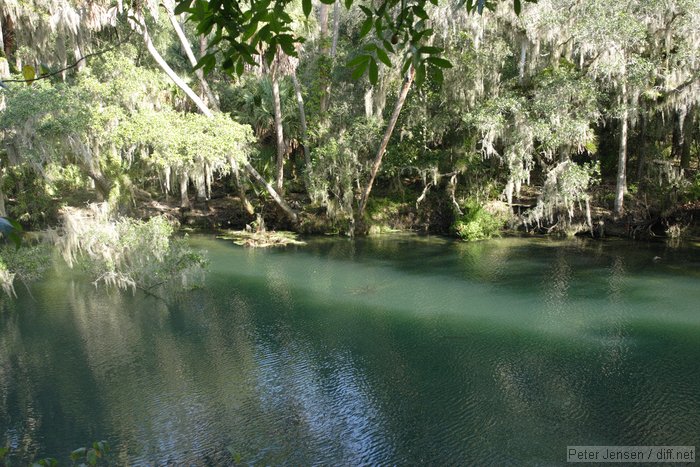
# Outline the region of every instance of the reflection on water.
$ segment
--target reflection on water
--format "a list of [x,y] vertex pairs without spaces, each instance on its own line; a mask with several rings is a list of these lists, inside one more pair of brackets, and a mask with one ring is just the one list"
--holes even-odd
[[21,462],[48,455],[65,460],[70,450],[101,438],[111,441],[115,463],[221,465],[236,456],[247,463],[276,464],[561,463],[565,445],[694,445],[700,435],[700,377],[696,374],[700,348],[700,316],[697,312],[699,249],[619,242],[505,239],[467,244],[438,239],[399,236],[374,239],[312,239],[307,247],[267,251],[243,249],[227,242],[195,237],[192,244],[208,250],[212,263],[207,288],[166,302],[149,297],[100,291],[58,268],[50,278],[0,311],[0,446],[10,444]]

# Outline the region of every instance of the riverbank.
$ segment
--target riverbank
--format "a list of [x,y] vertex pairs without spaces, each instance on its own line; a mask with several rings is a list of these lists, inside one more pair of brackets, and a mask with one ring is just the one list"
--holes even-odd
[[[665,212],[653,211],[633,203],[634,208],[621,218],[615,218],[611,210],[605,206],[595,205],[591,207],[592,230],[584,213],[579,212],[567,222],[543,223],[539,226],[527,226],[523,221],[523,212],[532,206],[522,202],[515,204],[512,209],[512,215],[501,230],[501,235],[518,235],[527,234],[561,236],[591,236],[595,238],[616,237],[640,240],[669,240],[686,239],[692,241],[700,241],[700,201],[696,201]],[[241,230],[256,228],[261,219],[269,230],[286,230],[302,234],[330,234],[349,235],[351,226],[349,220],[341,221],[328,219],[325,210],[306,207],[299,210],[299,224],[292,224],[273,202],[259,204],[254,215],[247,213],[238,197],[228,195],[213,198],[205,202],[194,203],[191,209],[181,209],[176,201],[150,200],[139,203],[134,213],[137,217],[148,218],[158,215],[163,215],[178,222],[184,227],[200,230]],[[372,235],[400,231],[407,231],[455,236],[451,227],[454,222],[454,212],[434,200],[418,206],[413,202],[403,202],[388,198],[376,198],[369,204],[367,234]],[[304,206],[301,200],[292,200],[290,204],[298,208]],[[501,202],[500,209],[507,209],[507,205]]]

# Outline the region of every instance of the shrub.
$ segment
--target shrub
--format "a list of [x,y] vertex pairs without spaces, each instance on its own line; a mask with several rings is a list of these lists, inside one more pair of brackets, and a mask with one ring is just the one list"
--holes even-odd
[[456,220],[453,226],[454,231],[462,240],[471,241],[486,239],[491,238],[498,235],[505,222],[501,216],[489,213],[482,205],[477,202],[472,200],[467,203],[465,207],[465,214]]

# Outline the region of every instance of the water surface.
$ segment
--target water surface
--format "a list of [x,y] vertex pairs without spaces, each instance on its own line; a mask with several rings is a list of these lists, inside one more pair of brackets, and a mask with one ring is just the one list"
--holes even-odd
[[194,237],[193,246],[207,250],[211,265],[205,288],[185,295],[170,294],[166,299],[98,290],[61,266],[32,290],[32,296],[17,287],[20,297],[0,310],[0,446],[9,444],[22,462],[49,455],[65,461],[70,450],[104,438],[112,444],[112,463],[218,465],[236,459],[248,464],[544,464],[563,463],[566,445],[700,445],[700,248],[616,241],[505,239],[467,244],[436,238],[395,236],[364,239],[313,238],[306,247],[254,251],[208,237]]

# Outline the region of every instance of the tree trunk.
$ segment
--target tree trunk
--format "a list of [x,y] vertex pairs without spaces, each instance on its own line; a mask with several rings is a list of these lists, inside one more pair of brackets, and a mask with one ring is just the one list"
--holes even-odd
[[243,162],[245,168],[251,176],[264,186],[272,197],[280,207],[288,216],[292,221],[296,223],[298,219],[297,215],[282,198],[275,190],[255,169],[247,160]]
[[113,183],[105,177],[100,168],[86,165],[79,162],[78,165],[82,167],[85,172],[93,181],[96,189],[100,195],[104,200],[108,200],[111,191],[113,186]]
[[527,38],[523,37],[521,40],[521,50],[519,64],[518,68],[519,72],[519,84],[523,82],[525,74],[525,69],[527,53]]
[[307,174],[311,167],[310,154],[310,150],[307,138],[307,128],[304,104],[301,87],[296,75],[296,71],[292,70],[291,76],[294,86],[300,117],[300,122],[302,135],[302,143],[304,151],[305,163]]
[[5,196],[3,191],[2,188],[4,181],[4,176],[5,170],[4,168],[0,168],[0,216],[5,217],[7,216],[6,208],[5,203]]
[[276,168],[276,189],[279,194],[283,195],[284,185],[283,187],[284,177],[284,161],[285,149],[282,122],[282,114],[279,90],[279,83],[277,75],[277,70],[273,70],[271,74],[274,111],[274,118],[276,138],[277,147]]
[[[194,55],[192,47],[181,26],[173,12],[169,7],[164,6],[169,19],[179,39],[183,49],[189,61],[194,68],[197,64],[197,60]],[[218,103],[207,82],[204,76],[203,70],[200,68],[195,70],[196,75],[204,92],[209,100],[209,104],[214,110],[219,111]]]
[[628,105],[627,86],[624,76],[623,78],[621,93],[622,93],[623,113],[621,120],[620,143],[619,147],[618,168],[616,184],[616,193],[614,207],[614,215],[621,216],[624,212],[624,196],[627,191],[626,173],[627,151],[628,121]]
[[339,34],[340,12],[340,0],[336,0],[334,7],[334,12],[333,17],[334,15],[333,35],[331,51],[331,58],[334,59],[336,55],[338,38]]
[[[78,63],[76,67],[76,71],[79,72],[81,71],[85,68],[86,64],[86,60],[83,59],[84,56],[80,46],[76,38],[76,43],[74,49],[74,54],[76,62]],[[39,72],[37,69],[37,73]]]
[[690,166],[690,143],[691,139],[690,134],[692,131],[692,125],[688,125],[688,120],[692,118],[692,109],[682,111],[682,117],[680,128],[680,167],[686,171]]
[[229,156],[229,163],[231,166],[232,173],[234,180],[239,192],[239,197],[244,208],[248,214],[253,215],[254,213],[254,209],[247,197],[245,187],[241,179],[239,171],[240,171],[239,164],[233,156]]
[[202,113],[208,117],[212,118],[213,114],[199,96],[176,74],[159,53],[155,47],[152,41],[145,24],[138,24],[141,29],[140,33],[142,36],[146,45],[147,49],[155,61],[174,83],[192,100]]
[[328,14],[329,6],[322,2],[320,9],[320,17],[319,21],[320,29],[320,47],[321,57],[326,59],[326,60],[321,62],[320,71],[320,86],[321,90],[320,103],[320,112],[322,115],[326,113],[328,106],[330,74],[330,62],[327,60],[329,50],[328,25]]
[[[197,106],[203,114],[212,119],[213,115],[206,105],[192,90],[169,66],[155,48],[146,28],[141,25],[142,31],[140,32],[144,40],[148,50],[159,65],[177,86],[181,88],[186,94]],[[293,222],[297,222],[297,215],[286,203],[270,184],[266,182],[258,172],[252,167],[248,161],[245,161],[244,167],[252,176],[264,186],[274,200]],[[182,199],[183,207],[189,208],[189,199],[186,194],[188,181],[186,177],[181,177],[180,183],[181,197],[184,184],[185,194],[184,199]]]
[[382,159],[408,93],[415,77],[415,70],[412,65],[409,69],[408,74],[404,79],[394,110],[386,130],[378,151],[373,162],[370,174],[370,178],[362,194],[358,215],[360,221],[364,214],[369,196],[375,179],[381,165]]
[[4,44],[3,27],[2,23],[3,21],[3,17],[4,16],[0,15],[0,52],[3,56],[5,55],[4,48]]
[[183,169],[181,173],[179,178],[180,194],[181,203],[180,204],[181,209],[190,209],[190,202],[188,194],[189,176],[188,171]]
[[647,119],[642,115],[640,118],[640,130],[638,146],[637,174],[637,182],[640,183],[643,177],[646,161],[648,147],[647,146]]
[[674,113],[673,118],[672,144],[671,151],[671,157],[676,160],[680,160],[682,156],[682,149],[684,137],[684,125],[686,117],[686,110],[680,110]]

